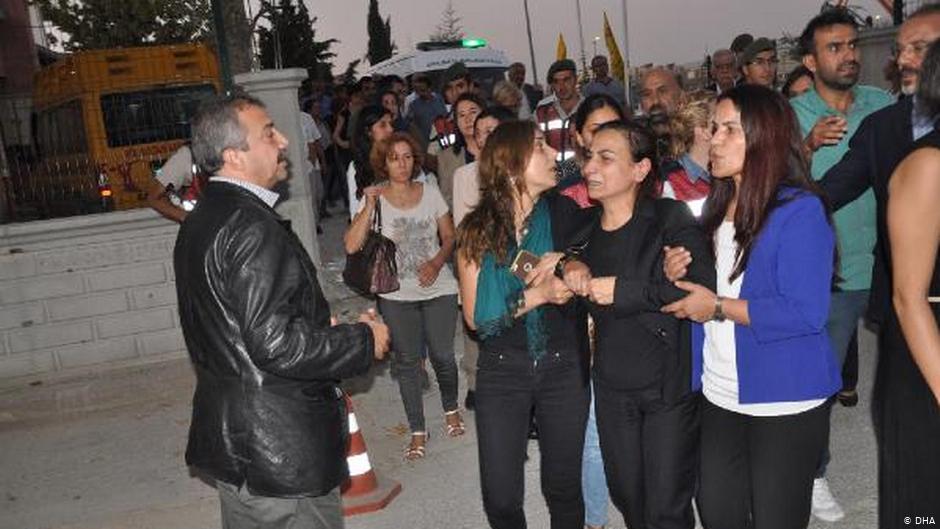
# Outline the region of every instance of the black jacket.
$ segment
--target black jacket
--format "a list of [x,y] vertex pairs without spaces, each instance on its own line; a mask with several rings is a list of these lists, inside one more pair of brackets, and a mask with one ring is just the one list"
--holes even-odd
[[[631,347],[653,347],[661,357],[660,384],[665,402],[675,402],[692,391],[691,323],[660,312],[661,307],[685,297],[688,293],[669,282],[663,271],[664,246],[685,247],[693,256],[692,262],[684,279],[716,291],[716,272],[713,253],[707,237],[686,205],[671,199],[654,199],[640,198],[627,228],[632,232],[628,248],[589,248],[586,253],[587,263],[591,267],[591,254],[596,251],[620,253],[621,263],[617,276],[612,306],[591,305],[596,324],[595,377],[601,382],[615,388],[623,385],[617,382],[624,370],[650,369],[654,367],[632,365],[629,358],[643,355],[631,354]],[[614,325],[629,319],[639,324],[630,327],[640,334],[601,328],[601,320]]]
[[186,462],[219,480],[236,485],[246,483],[251,493],[268,496],[324,495],[348,477],[345,448],[347,439],[346,410],[337,381],[366,371],[371,363],[374,348],[371,330],[364,324],[330,326],[330,310],[316,278],[316,270],[297,237],[274,211],[249,191],[228,183],[211,182],[196,207],[182,224],[173,255],[181,325],[197,378]]
[[874,190],[877,210],[877,238],[868,313],[869,320],[882,323],[887,311],[892,310],[891,299],[890,262],[886,222],[887,188],[890,177],[913,143],[912,122],[913,98],[907,97],[866,117],[849,142],[849,150],[839,162],[827,171],[820,183],[835,211],[855,200],[870,188]]

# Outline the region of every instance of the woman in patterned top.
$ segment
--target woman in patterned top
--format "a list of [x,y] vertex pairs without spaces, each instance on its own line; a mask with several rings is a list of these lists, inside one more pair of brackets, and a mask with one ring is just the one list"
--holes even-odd
[[446,436],[455,437],[464,434],[464,426],[457,404],[457,368],[453,349],[457,304],[457,283],[448,263],[454,248],[455,232],[450,213],[438,187],[415,180],[420,168],[420,152],[416,141],[406,133],[394,133],[387,139],[375,144],[370,157],[376,183],[363,190],[364,202],[349,227],[344,240],[347,253],[357,252],[365,242],[376,208],[380,208],[382,234],[396,242],[399,290],[378,296],[378,308],[389,327],[393,343],[392,360],[411,433],[411,440],[405,451],[406,460],[424,458],[428,437],[424,416],[420,366],[421,354],[426,348],[438,381],[445,418]]

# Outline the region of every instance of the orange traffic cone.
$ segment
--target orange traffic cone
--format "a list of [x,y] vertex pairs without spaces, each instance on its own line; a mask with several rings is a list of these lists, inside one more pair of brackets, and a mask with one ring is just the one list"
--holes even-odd
[[347,405],[350,440],[347,450],[347,461],[350,477],[342,486],[343,509],[344,515],[348,516],[376,511],[385,508],[401,491],[401,484],[395,481],[379,478],[370,463],[364,439],[358,425],[351,400],[348,395],[345,395]]

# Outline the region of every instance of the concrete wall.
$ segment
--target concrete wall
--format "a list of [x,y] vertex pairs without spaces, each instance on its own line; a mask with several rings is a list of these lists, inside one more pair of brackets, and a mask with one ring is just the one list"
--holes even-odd
[[[102,370],[122,364],[131,364],[184,356],[185,346],[179,324],[172,257],[178,226],[146,208],[134,210],[0,226],[0,379],[68,371],[84,368]],[[280,130],[290,139],[291,179],[276,210],[292,222],[292,226],[316,264],[320,263],[315,227],[315,209],[308,180],[301,170],[304,153],[296,93],[307,72],[300,69],[255,72],[238,76],[236,82],[268,104],[268,110]]]
[[185,355],[185,349],[178,320],[172,258],[177,226],[147,209],[0,226],[0,378],[64,371],[102,363],[136,363]]

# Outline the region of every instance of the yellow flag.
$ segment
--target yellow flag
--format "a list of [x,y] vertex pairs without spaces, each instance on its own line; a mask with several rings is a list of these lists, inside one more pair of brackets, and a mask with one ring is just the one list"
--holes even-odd
[[604,12],[604,32],[605,40],[609,55],[609,62],[612,75],[623,84],[625,77],[624,62],[609,23],[606,12]]
[[559,33],[559,36],[556,51],[556,60],[562,60],[567,58],[567,49],[563,34]]

